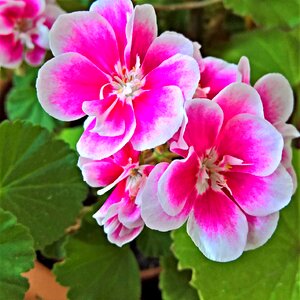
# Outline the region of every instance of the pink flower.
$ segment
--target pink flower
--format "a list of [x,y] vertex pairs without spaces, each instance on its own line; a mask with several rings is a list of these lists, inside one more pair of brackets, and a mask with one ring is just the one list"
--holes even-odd
[[194,99],[186,102],[186,109],[188,120],[184,134],[184,139],[188,146],[188,150],[176,150],[185,159],[176,159],[169,164],[165,163],[158,164],[151,173],[141,195],[141,214],[146,225],[153,229],[164,231],[178,228],[187,220],[187,231],[194,242],[204,255],[213,260],[223,262],[233,260],[240,256],[244,250],[253,249],[265,243],[270,237],[276,228],[279,210],[289,203],[292,193],[292,178],[280,163],[283,144],[283,139],[276,129],[264,118],[261,100],[255,89],[243,83],[233,83],[226,87],[211,100],[205,99]]
[[134,10],[130,0],[103,0],[94,2],[89,12],[77,12],[60,16],[50,32],[50,45],[55,57],[41,68],[37,82],[38,96],[42,106],[51,115],[61,120],[69,121],[78,119],[86,115],[90,116],[89,125],[78,142],[77,149],[82,156],[97,160],[108,157],[120,149],[130,140],[136,150],[143,150],[155,147],[164,143],[173,136],[182,123],[184,112],[183,106],[184,100],[192,98],[199,80],[199,70],[196,62],[193,58],[193,44],[181,35],[173,32],[166,32],[157,37],[156,17],[153,7],[149,5],[136,6]]
[[17,68],[22,62],[24,58],[29,65],[36,66],[42,63],[47,49],[49,49],[49,43],[48,39],[49,31],[54,21],[63,11],[56,5],[52,3],[46,5],[45,0],[0,0],[0,67],[13,68]]
[[133,240],[143,230],[144,223],[141,217],[140,209],[138,201],[139,194],[145,183],[146,179],[153,167],[149,165],[139,166],[138,159],[140,154],[131,147],[129,143],[125,147],[111,157],[96,161],[80,157],[79,164],[85,181],[92,187],[106,187],[99,191],[98,194],[103,194],[115,186],[114,190],[99,210],[93,215],[100,226],[104,226],[104,230],[107,235],[110,242],[120,246]]
[[194,43],[194,57],[198,63],[199,68],[201,76],[197,89],[195,93],[194,98],[206,98],[211,99],[217,95],[220,91],[230,84],[236,82],[242,82],[242,75],[237,65],[230,63],[218,58],[212,57],[208,57],[202,58],[199,50],[201,45]]
[[[294,192],[296,191],[297,185],[297,179],[296,174],[292,165],[292,150],[291,143],[293,139],[299,137],[300,135],[296,127],[291,124],[286,124],[293,111],[294,105],[294,98],[292,89],[287,79],[279,73],[271,73],[262,77],[256,82],[254,86],[261,98],[264,110],[265,119],[269,121],[282,135],[284,139],[284,145],[281,163],[285,167],[292,177],[294,186]],[[238,67],[242,75],[242,81],[250,85],[250,67],[248,59],[246,57],[242,57],[239,63]]]

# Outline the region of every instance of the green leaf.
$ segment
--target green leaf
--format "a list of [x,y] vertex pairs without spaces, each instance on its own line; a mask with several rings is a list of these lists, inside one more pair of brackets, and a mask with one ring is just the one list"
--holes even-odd
[[87,10],[90,6],[95,0],[79,0],[75,1],[65,0],[57,0],[57,2],[60,6],[63,9],[68,12],[78,11]]
[[170,251],[171,240],[170,233],[166,232],[155,231],[145,227],[144,229],[137,239],[137,245],[139,249],[145,256],[150,257],[159,257],[159,256],[168,254]]
[[13,124],[7,121],[0,124],[0,207],[11,212],[17,217],[19,222],[28,227],[35,241],[35,245],[36,249],[41,249],[58,239],[63,235],[66,228],[73,224],[81,208],[81,202],[85,199],[87,192],[87,187],[83,182],[79,171],[77,167],[77,156],[66,144],[61,141],[54,140],[53,136],[46,130],[37,126],[33,126],[28,123],[17,122]]
[[61,238],[49,245],[48,245],[41,251],[43,255],[44,256],[50,259],[62,260],[65,256],[65,251],[64,246],[66,242],[66,236],[62,236]]
[[179,271],[177,268],[178,261],[174,257],[173,255],[168,255],[161,258],[160,260],[162,271],[160,274],[160,288],[162,292],[162,298],[165,300],[198,300],[199,298],[195,289],[190,286],[189,283],[192,275],[190,270]]
[[138,300],[140,296],[140,282],[138,266],[136,260],[128,246],[119,248],[109,243],[101,228],[97,224],[95,220],[84,221],[81,228],[78,233],[70,237],[66,245],[66,258],[65,262],[55,265],[54,273],[57,275],[57,279],[62,285],[70,287],[68,294],[69,299],[76,300],[83,300],[81,299],[94,300],[102,299],[109,300]]
[[294,27],[300,23],[300,19],[299,8],[300,5],[299,0],[291,0],[287,1],[279,0],[242,0],[224,0],[224,4],[226,8],[231,9],[237,14],[244,16],[251,16],[256,23],[268,27],[275,27],[279,26]]
[[66,128],[64,129],[59,133],[58,138],[64,141],[68,144],[69,144],[70,148],[76,150],[76,145],[79,139],[83,132],[83,126],[76,126],[78,127]]
[[0,208],[0,286],[0,299],[3,300],[11,299],[16,300],[24,298],[25,293],[29,286],[27,279],[21,276],[21,273],[29,271],[33,267],[35,254],[33,247],[33,240],[29,233],[29,230],[25,227],[17,222],[16,217]]
[[[299,256],[300,243],[299,228],[299,210],[300,188],[287,208],[284,208],[280,214],[280,218],[278,226],[272,238],[263,246],[257,249],[245,252],[240,258],[232,262],[226,263],[218,263],[211,261],[204,257],[186,233],[186,229],[182,228],[173,234],[174,242],[174,251],[175,255],[179,260],[180,269],[192,269],[193,273],[191,284],[197,289],[200,297],[204,300],[208,300],[212,299],[217,300],[254,300],[261,299],[280,300],[284,299],[295,300],[300,299],[299,293],[300,289]],[[300,150],[294,152],[294,160],[297,171],[299,172]]]
[[283,74],[294,87],[300,83],[300,66],[299,62],[300,40],[300,27],[288,32],[277,30],[270,30],[266,31],[258,30],[235,35],[230,42],[219,50],[216,54],[231,62],[237,63],[242,55],[249,57],[251,68],[251,78],[254,83],[259,77],[271,72],[278,72]]
[[57,126],[59,122],[46,113],[41,106],[37,98],[35,88],[30,86],[22,85],[20,87],[16,87],[11,89],[7,97],[6,102],[6,109],[8,117],[11,121],[18,120],[23,120],[31,122],[33,124],[39,125],[46,128],[51,131]]

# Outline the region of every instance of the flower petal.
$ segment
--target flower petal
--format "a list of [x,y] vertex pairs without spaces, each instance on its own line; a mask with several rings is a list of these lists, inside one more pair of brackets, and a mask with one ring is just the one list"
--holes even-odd
[[60,120],[69,121],[78,119],[84,116],[85,114],[82,109],[82,103],[87,100],[99,99],[100,88],[107,82],[107,78],[96,66],[83,56],[77,53],[66,53],[52,59],[43,65],[39,72],[37,82],[37,91],[39,100],[45,111],[52,116]]
[[197,155],[191,147],[188,157],[179,161],[178,159],[173,161],[162,175],[159,181],[158,186],[158,197],[161,205],[164,211],[171,216],[178,215],[182,211],[188,200],[192,196],[196,197],[197,189],[196,191],[197,176],[199,172],[200,167],[200,163]]
[[32,18],[38,15],[44,11],[45,9],[45,0],[24,0],[22,1],[26,3],[22,16],[24,18]]
[[21,63],[23,59],[23,46],[19,40],[15,42],[15,38],[14,34],[9,34],[11,35],[0,35],[0,66],[2,67],[9,68],[13,69],[18,67]]
[[230,84],[234,82],[241,82],[241,75],[238,70],[237,65],[229,63],[220,59],[213,57],[205,57],[202,62],[204,65],[204,69],[201,73],[201,79],[200,84],[202,88],[209,88],[209,93],[208,91],[207,96],[210,100],[217,95],[221,90]]
[[263,106],[259,95],[255,89],[248,85],[243,83],[232,83],[226,87],[219,93],[213,99],[213,101],[219,104],[223,111],[224,115],[224,118],[223,127],[227,121],[236,115],[244,113],[251,114],[264,118]]
[[0,15],[0,33],[1,35],[5,35],[13,33],[14,25],[15,25],[12,19],[2,15]]
[[87,58],[105,72],[110,73],[115,70],[115,66],[119,60],[118,48],[115,34],[110,24],[102,17],[98,14],[93,12],[74,12],[72,13],[60,15],[50,31],[50,48],[55,56],[68,52],[75,52],[79,53]]
[[106,19],[110,24],[114,31],[117,39],[120,54],[120,58],[122,58],[124,51],[126,43],[126,34],[125,32],[127,20],[127,16],[133,14],[133,6],[131,0],[117,0],[113,1],[109,0],[98,0],[93,3],[90,8],[90,11],[96,12]]
[[126,109],[126,104],[118,99],[115,95],[112,95],[100,100],[88,101],[83,103],[82,109],[87,115],[96,117],[96,124],[93,131],[103,136],[118,136],[123,134],[125,130],[125,122],[124,117],[123,119],[124,114],[123,110]]
[[279,213],[278,212],[262,217],[255,217],[246,215],[247,217],[249,232],[248,231],[247,243],[245,249],[246,250],[250,250],[255,249],[261,246],[267,242],[270,238],[276,229],[279,217]]
[[231,191],[234,198],[243,210],[248,214],[254,216],[265,216],[280,210],[288,204],[291,199],[293,188],[293,183],[291,177],[282,165],[281,164],[270,176],[260,177],[244,173],[228,172],[226,174],[227,183]]
[[259,93],[263,103],[265,115],[266,119],[273,124],[277,123],[281,121],[286,122],[292,113],[293,109],[294,101],[292,88],[286,78],[280,74],[272,73],[274,74],[268,74],[259,79],[254,86],[254,87]]
[[156,68],[149,73],[145,78],[146,82],[145,83],[144,89],[149,89],[166,86],[172,86],[170,85],[178,86],[181,90],[184,96],[185,100],[191,99],[194,94],[198,84],[200,78],[200,74],[197,62],[193,58],[189,56],[180,54],[177,54],[164,61]]
[[29,65],[34,66],[38,66],[42,63],[44,59],[46,54],[46,50],[38,46],[35,46],[34,49],[27,51],[26,50],[25,59],[26,61]]
[[199,196],[195,203],[194,209],[188,220],[187,227],[187,231],[190,236],[196,245],[206,257],[214,261],[225,262],[234,260],[240,256],[244,250],[246,243],[248,230],[248,226],[246,217],[243,213],[225,194],[209,189],[206,193],[201,196]]
[[175,216],[171,216],[166,213],[163,209],[160,203],[158,196],[158,182],[169,164],[165,163],[160,163],[154,167],[150,174],[142,191],[138,196],[138,202],[141,203],[141,215],[147,227],[156,230],[163,231],[167,231],[175,229],[181,227],[186,220],[188,215],[190,211],[190,208],[187,204],[179,214]]
[[77,144],[77,150],[81,156],[93,159],[98,160],[109,157],[121,149],[131,138],[136,126],[134,114],[131,106],[127,104],[126,110],[123,111],[127,113],[124,116],[126,127],[124,134],[114,137],[105,136],[101,136],[97,133],[93,132],[93,128],[95,127],[96,121],[95,119],[90,123],[79,140]]
[[91,160],[88,162],[83,164],[81,167],[83,178],[91,187],[100,187],[108,185],[115,181],[122,173],[123,172],[123,168],[118,165],[110,158],[99,161],[95,161]]
[[239,61],[238,66],[238,70],[241,74],[242,78],[242,82],[248,84],[250,84],[250,64],[248,58],[246,56],[242,56],[240,60]]
[[125,61],[128,69],[131,69],[136,63],[137,55],[142,63],[146,53],[153,41],[157,36],[157,32],[156,15],[153,6],[146,4],[143,5],[137,5],[134,10],[133,14],[130,16],[126,26],[126,30],[127,44],[125,50]]
[[184,54],[189,56],[193,56],[193,45],[191,41],[186,38],[181,34],[174,32],[170,32],[168,31],[163,33],[155,39],[149,48],[144,59],[143,66],[142,64],[143,73],[146,74],[160,65],[164,61],[168,59],[176,54]]
[[182,122],[184,113],[183,102],[183,97],[179,88],[175,86],[170,86],[166,87],[158,88],[144,92],[133,100],[133,104],[136,121],[136,128],[131,141],[135,150],[142,150],[153,148],[166,142],[170,139],[179,128]]
[[205,154],[206,150],[210,149],[214,144],[218,135],[223,122],[223,113],[219,105],[207,99],[194,99],[186,102],[186,110],[188,118],[188,123],[184,135],[184,139],[190,147],[192,145],[200,157]]
[[230,119],[222,130],[218,139],[217,146],[217,151],[220,156],[229,155],[242,160],[245,165],[237,166],[233,166],[231,170],[238,172],[243,172],[258,176],[267,176],[273,173],[277,168],[280,162],[283,146],[283,140],[280,134],[270,123],[263,119],[249,114],[241,114]]

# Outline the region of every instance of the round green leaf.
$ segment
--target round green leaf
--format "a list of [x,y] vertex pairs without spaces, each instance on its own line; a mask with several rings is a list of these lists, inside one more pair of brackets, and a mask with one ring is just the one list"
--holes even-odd
[[170,251],[171,240],[170,233],[166,232],[163,232],[152,230],[148,228],[144,228],[144,229],[137,239],[137,245],[139,249],[145,256],[150,257],[158,257],[162,255],[168,254]]
[[4,299],[23,300],[25,293],[29,286],[27,279],[21,276],[21,273],[26,272],[33,267],[35,254],[33,247],[33,240],[29,233],[29,230],[25,227],[17,222],[16,218],[10,213],[5,211],[0,208],[0,283],[0,299]]
[[70,148],[76,150],[76,145],[79,139],[83,132],[83,126],[76,126],[78,127],[65,128],[59,133],[58,138],[69,144]]
[[191,287],[189,283],[192,275],[190,270],[186,270],[180,271],[177,268],[178,261],[174,257],[173,255],[166,255],[168,256],[163,256],[160,260],[162,271],[160,275],[160,288],[162,292],[162,296],[164,300],[200,300],[195,289]]
[[[197,289],[201,299],[206,300],[214,299],[215,300],[254,300],[261,299],[280,300],[284,299],[295,300],[300,299],[300,278],[299,259],[300,252],[299,219],[300,213],[299,209],[300,189],[298,191],[289,205],[281,212],[278,227],[272,238],[263,246],[257,249],[245,252],[242,256],[233,262],[225,263],[217,263],[209,260],[203,256],[187,234],[185,227],[173,233],[175,255],[179,260],[179,265],[180,269],[192,269],[193,273],[191,284]],[[299,155],[300,151],[298,150],[295,157],[296,169],[300,170],[299,165]]]
[[289,81],[293,86],[297,86],[300,82],[300,66],[299,62],[300,42],[300,27],[292,31],[286,32],[279,30],[267,30],[269,31],[257,30],[235,35],[229,43],[220,49],[216,54],[231,62],[237,63],[243,54],[249,58],[251,67],[251,79],[254,82],[260,77],[267,73],[276,72],[282,73]]
[[54,271],[58,280],[62,285],[70,287],[68,293],[68,298],[74,300],[78,299],[97,300],[101,299],[110,300],[138,300],[140,296],[140,282],[138,266],[135,257],[128,247],[119,248],[109,243],[101,228],[97,225],[95,220],[90,220],[91,223],[84,221],[82,226],[78,233],[70,237],[66,245],[66,260],[62,263],[56,265]]
[[286,1],[280,0],[230,0],[224,0],[224,4],[227,8],[232,9],[236,13],[243,16],[251,16],[256,23],[268,27],[285,26],[290,27],[294,27],[300,23],[299,4],[300,6],[299,0],[290,0]]
[[0,124],[0,205],[3,209],[11,211],[18,219],[18,221],[28,227],[34,239],[36,248],[40,249],[58,239],[63,235],[66,228],[73,224],[81,208],[81,203],[85,198],[87,191],[87,187],[83,182],[79,171],[77,167],[77,156],[64,142],[55,140],[48,131],[39,127],[30,125],[29,123],[11,123],[6,121]]
[[46,128],[51,131],[58,125],[58,121],[54,119],[44,111],[39,102],[36,95],[36,90],[31,86],[27,86],[23,86],[12,88],[7,97],[6,102],[6,109],[8,117],[11,121],[18,120],[23,120],[31,122],[33,124],[39,125]]

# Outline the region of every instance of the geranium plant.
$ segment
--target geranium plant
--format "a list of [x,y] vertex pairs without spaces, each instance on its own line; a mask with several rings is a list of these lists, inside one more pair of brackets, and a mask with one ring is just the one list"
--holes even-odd
[[[215,0],[175,3],[164,0],[152,2],[121,0],[74,1],[26,0],[0,0],[0,66],[4,69],[1,87],[5,109],[0,126],[0,253],[1,265],[0,286],[4,299],[30,299],[32,293],[41,298],[88,299],[163,299],[167,300],[220,299],[297,299],[299,295],[297,262],[299,258],[297,175],[300,160],[298,146],[300,116],[294,98],[299,93],[300,75],[298,56],[300,16],[295,14],[296,0],[285,6],[280,0],[269,3],[275,10],[262,12],[264,4],[254,1]],[[49,294],[35,290],[32,275],[41,263],[47,266],[49,274],[55,275],[56,285],[60,284],[60,292]],[[151,279],[159,275],[159,286],[152,280],[156,294],[147,295],[145,269],[152,267]],[[286,18],[277,18],[276,10],[282,10]]]

